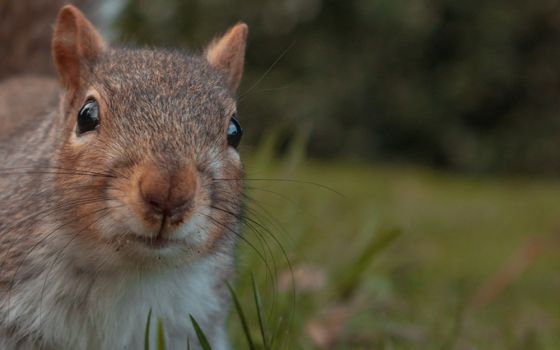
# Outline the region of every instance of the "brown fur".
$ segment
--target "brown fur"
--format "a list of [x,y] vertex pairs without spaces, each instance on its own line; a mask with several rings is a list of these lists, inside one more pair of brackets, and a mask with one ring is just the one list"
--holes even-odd
[[219,69],[227,73],[228,84],[231,91],[236,91],[240,83],[243,72],[244,56],[246,45],[246,41],[248,33],[248,26],[244,23],[239,23],[233,27],[222,37],[212,42],[206,50],[206,57],[210,64]]
[[[148,268],[184,265],[195,259],[210,255],[225,255],[223,271],[225,279],[231,279],[233,252],[243,189],[241,164],[228,146],[226,132],[230,118],[235,111],[235,91],[241,78],[247,27],[240,23],[207,49],[206,56],[178,51],[147,49],[117,49],[108,47],[88,20],[75,7],[67,6],[60,11],[52,43],[53,56],[62,88],[58,107],[52,96],[57,93],[55,82],[47,80],[19,79],[0,84],[0,173],[0,259],[0,294],[14,293],[47,267],[31,253],[38,247],[46,247],[59,235],[71,235],[71,239],[88,248],[87,253],[63,252],[69,262],[68,269],[85,272],[108,273],[116,269],[135,269],[140,265]],[[187,247],[190,254],[163,261],[153,261],[136,255],[136,244],[158,240],[162,244],[174,239],[176,229],[189,220],[194,212],[215,207],[220,210],[209,209],[214,223],[207,228],[208,238],[201,247]],[[76,131],[76,117],[81,106],[93,96],[100,107],[100,127],[96,130],[80,136]],[[122,232],[116,239],[106,239],[99,224],[107,215]],[[150,233],[137,233],[127,225],[128,215],[133,215]],[[8,323],[0,311],[0,330],[19,326]],[[117,208],[129,208],[128,214]]]

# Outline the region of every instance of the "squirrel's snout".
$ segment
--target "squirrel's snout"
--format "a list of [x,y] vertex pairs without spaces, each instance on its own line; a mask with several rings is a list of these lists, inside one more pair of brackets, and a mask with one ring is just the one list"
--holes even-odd
[[162,214],[169,217],[175,217],[182,214],[186,211],[191,207],[193,201],[192,196],[186,197],[180,197],[174,198],[163,195],[157,191],[149,191],[145,192],[142,192],[142,196],[145,203],[149,209],[154,213],[158,214]]
[[196,171],[193,167],[184,167],[179,169],[171,170],[159,168],[155,166],[149,166],[145,170],[140,178],[139,185],[140,196],[148,215],[159,217],[163,216],[170,219],[171,223],[180,221],[193,209],[198,183]]

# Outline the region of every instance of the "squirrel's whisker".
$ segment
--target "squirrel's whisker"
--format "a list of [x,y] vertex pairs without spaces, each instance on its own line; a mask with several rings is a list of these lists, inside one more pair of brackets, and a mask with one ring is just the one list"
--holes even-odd
[[278,57],[261,76],[255,83],[243,93],[241,94],[239,98],[239,102],[242,102],[245,97],[257,86],[260,84],[260,83],[273,69],[281,60],[287,53],[295,44],[294,40],[290,45],[288,45]]
[[245,237],[224,223],[223,223],[211,216],[203,213],[200,214],[204,216],[213,223],[218,226],[233,234],[242,241],[247,244],[250,248],[254,250],[264,264],[269,273],[273,273],[265,256]]
[[[292,264],[289,258],[286,250],[283,244],[277,236],[269,229],[257,220],[257,213],[254,209],[247,205],[246,204],[245,209],[249,214],[253,215],[253,217],[247,215],[243,215],[239,218],[243,224],[247,225],[254,233],[259,231],[251,225],[255,225],[269,235],[280,250],[283,258],[285,261],[288,267],[292,281],[294,280]],[[245,194],[246,199],[252,200],[252,203],[259,205],[261,209],[265,211],[271,218],[275,218],[269,213],[254,199]],[[292,292],[292,302],[295,310],[295,286],[292,282],[291,294]],[[288,233],[282,225],[276,220],[276,223],[280,230],[285,233],[284,237],[289,237]],[[276,286],[275,282],[273,282],[274,287],[273,294],[275,294]],[[224,210],[222,208],[213,207],[218,210]],[[275,262],[274,257],[271,252],[270,254]],[[234,215],[233,213],[229,213],[227,214]]]
[[214,178],[213,181],[258,181],[281,182],[286,182],[306,185],[310,185],[324,189],[329,191],[341,197],[345,197],[345,195],[334,189],[326,185],[310,181],[292,179],[278,178],[242,178],[244,179],[238,178]]
[[[45,174],[68,175],[74,175],[95,176],[115,178],[118,176],[111,174],[97,172],[88,170],[76,169],[71,169],[56,167],[48,166],[30,166],[26,167],[16,167],[0,168],[0,174],[6,175],[15,174]],[[24,170],[26,169],[30,169],[25,171],[17,171],[20,170]],[[54,171],[47,171],[52,170]]]

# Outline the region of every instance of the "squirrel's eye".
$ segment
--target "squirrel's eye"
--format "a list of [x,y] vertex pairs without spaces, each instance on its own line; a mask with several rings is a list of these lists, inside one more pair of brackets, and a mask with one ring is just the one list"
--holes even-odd
[[239,144],[243,133],[242,129],[239,123],[236,118],[236,114],[234,114],[230,120],[230,121],[227,132],[227,139],[229,146],[236,148]]
[[95,130],[99,124],[99,107],[96,101],[92,99],[88,99],[82,107],[78,113],[77,120],[77,131],[79,135],[86,132]]

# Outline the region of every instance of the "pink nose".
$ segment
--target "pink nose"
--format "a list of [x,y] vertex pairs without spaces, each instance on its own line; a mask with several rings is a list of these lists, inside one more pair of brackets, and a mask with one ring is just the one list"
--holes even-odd
[[174,198],[165,194],[161,193],[157,191],[149,191],[147,192],[142,192],[143,199],[152,212],[159,214],[163,214],[167,216],[175,216],[184,213],[190,206],[192,202],[192,197],[180,197]]
[[147,209],[154,214],[160,215],[162,214],[169,217],[179,217],[183,215],[192,208],[197,186],[197,180],[196,175],[191,167],[184,168],[172,171],[151,166],[146,168],[140,179],[139,188],[142,199]]

